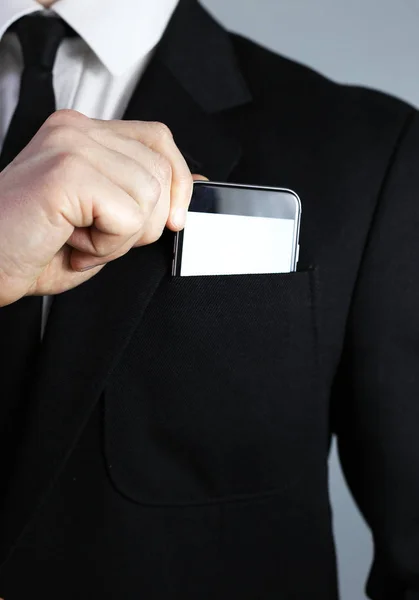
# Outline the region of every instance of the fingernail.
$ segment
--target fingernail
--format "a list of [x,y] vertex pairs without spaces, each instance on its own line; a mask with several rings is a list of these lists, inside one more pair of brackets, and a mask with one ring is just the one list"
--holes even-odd
[[82,272],[93,269],[94,268],[99,265],[94,265],[92,266],[88,266],[78,270],[80,271],[81,272]]
[[186,210],[182,208],[178,208],[172,213],[171,220],[172,222],[175,227],[179,229],[183,228],[185,224],[186,218]]

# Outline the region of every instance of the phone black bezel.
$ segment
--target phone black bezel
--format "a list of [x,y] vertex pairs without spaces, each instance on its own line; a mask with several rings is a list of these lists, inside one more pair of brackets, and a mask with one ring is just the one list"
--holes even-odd
[[[261,191],[271,191],[281,193],[287,193],[292,195],[296,201],[296,213],[294,236],[294,242],[292,260],[292,264],[293,268],[291,272],[296,271],[298,261],[299,249],[299,241],[301,218],[302,208],[301,201],[297,193],[290,189],[267,186],[250,185],[233,183],[227,183],[202,180],[194,181],[194,187],[202,185],[219,188],[241,189]],[[174,246],[172,270],[172,276],[176,277],[181,276],[182,257],[184,229],[176,233],[174,239]]]

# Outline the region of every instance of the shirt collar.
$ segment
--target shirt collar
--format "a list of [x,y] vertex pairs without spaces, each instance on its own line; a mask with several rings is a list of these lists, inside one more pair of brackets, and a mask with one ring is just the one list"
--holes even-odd
[[[179,0],[58,0],[50,8],[72,27],[89,46],[109,71],[115,76],[121,75],[135,66],[139,58],[147,55],[160,40]],[[11,24],[21,17],[36,11],[45,10],[36,0],[9,0],[5,2],[0,0],[0,39]]]

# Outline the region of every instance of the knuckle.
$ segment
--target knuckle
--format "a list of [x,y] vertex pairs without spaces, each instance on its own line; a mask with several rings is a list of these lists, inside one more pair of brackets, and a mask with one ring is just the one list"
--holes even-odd
[[167,159],[162,155],[156,155],[154,162],[154,172],[155,176],[159,181],[165,185],[170,184],[172,177],[172,167],[168,159]]
[[53,170],[58,173],[60,177],[72,177],[79,171],[82,161],[80,157],[74,153],[68,151],[64,151],[59,153],[55,155],[53,162]]
[[150,127],[151,126],[155,136],[160,140],[169,142],[173,140],[173,135],[169,127],[165,124],[161,122],[154,122],[150,123]]
[[64,113],[63,115],[64,110],[59,110],[54,112],[44,121],[43,128],[48,127],[55,127],[63,124],[66,123]]
[[126,237],[131,238],[136,235],[140,235],[144,228],[146,222],[146,218],[141,206],[137,204],[136,209],[130,219],[129,224],[126,228]]
[[105,246],[105,244],[100,242],[101,241],[97,241],[95,244],[94,251],[94,256],[97,258],[109,258],[111,255],[109,246]]
[[55,126],[47,128],[46,134],[44,138],[42,143],[43,147],[47,148],[61,146],[70,144],[74,145],[79,136],[77,130],[67,124],[60,124]]
[[60,109],[51,114],[46,120],[44,124],[55,126],[83,121],[89,118],[77,111],[70,109]]
[[97,258],[103,258],[107,260],[105,261],[111,260],[112,257],[117,254],[123,238],[122,236],[112,236],[111,240],[108,235],[99,234],[92,236],[92,247],[91,254]]
[[129,235],[127,241],[126,238],[127,236],[124,236],[125,240],[123,244],[112,248],[108,248],[105,253],[105,249],[97,248],[97,257],[101,258],[106,257],[106,261],[112,261],[122,257],[130,251],[135,245],[134,235],[138,236],[138,232],[132,235]]
[[160,198],[162,191],[162,186],[158,178],[153,176],[150,176],[146,186],[145,185],[142,191],[142,195],[147,202],[149,202],[155,206],[158,202]]
[[141,237],[138,243],[141,245],[148,245],[156,242],[161,236],[163,232],[164,227],[159,227],[155,226],[148,229],[144,233]]

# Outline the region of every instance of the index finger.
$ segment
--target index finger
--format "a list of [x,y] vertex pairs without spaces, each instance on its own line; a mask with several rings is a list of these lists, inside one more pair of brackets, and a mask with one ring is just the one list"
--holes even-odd
[[172,179],[170,199],[171,203],[167,226],[176,231],[183,228],[186,218],[187,209],[191,200],[193,185],[192,175],[184,158],[177,146],[170,130],[166,125],[157,122],[129,121],[116,120],[110,121],[91,120],[104,124],[115,133],[138,141],[164,157],[169,161],[172,171]]

